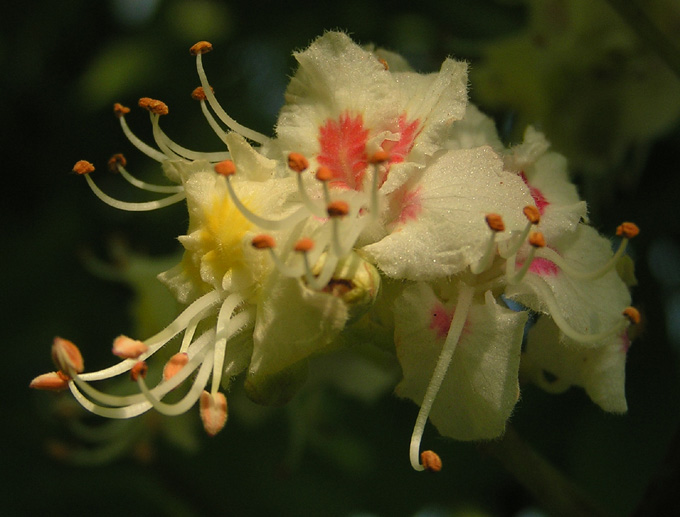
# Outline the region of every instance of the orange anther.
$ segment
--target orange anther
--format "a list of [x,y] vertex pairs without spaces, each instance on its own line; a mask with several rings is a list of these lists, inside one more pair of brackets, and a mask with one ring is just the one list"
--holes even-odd
[[92,163],[85,160],[80,160],[74,165],[72,171],[79,175],[85,175],[94,172],[95,168]]
[[381,58],[378,59],[378,60],[383,66],[385,70],[389,70],[389,66],[386,60]]
[[437,472],[441,471],[442,467],[442,463],[441,459],[438,454],[431,450],[427,450],[422,452],[420,456],[422,466],[427,470],[431,472]]
[[640,323],[641,319],[641,315],[637,309],[631,306],[626,308],[623,312],[623,314],[631,323],[636,325]]
[[168,380],[177,374],[188,362],[189,358],[187,353],[182,352],[174,355],[170,358],[164,367],[163,374],[164,380]]
[[213,395],[207,391],[202,392],[199,405],[200,415],[206,433],[210,436],[214,436],[223,428],[226,423],[227,417],[227,401],[224,393],[218,392]]
[[315,175],[316,179],[322,182],[326,182],[331,180],[332,178],[333,180],[333,175],[332,171],[328,167],[322,166],[320,166]]
[[61,372],[57,371],[58,372],[52,372],[40,375],[33,379],[29,385],[30,388],[42,390],[55,391],[62,391],[68,388],[68,384],[69,378]]
[[132,339],[124,335],[120,335],[113,341],[112,353],[120,358],[129,359],[137,358],[148,350],[148,346],[141,341]]
[[211,43],[206,41],[199,41],[190,47],[190,53],[193,55],[204,54],[213,50],[213,47]]
[[230,160],[224,160],[214,165],[214,170],[219,174],[226,177],[236,174],[236,168],[234,162]]
[[368,158],[368,162],[372,164],[377,164],[385,162],[389,160],[389,156],[387,152],[383,150],[378,150],[372,155]]
[[629,239],[636,237],[639,233],[640,230],[636,224],[631,222],[625,222],[617,227],[616,231],[616,235]]
[[501,232],[505,230],[504,222],[501,215],[495,213],[491,213],[486,215],[485,219],[487,224],[492,231],[497,232]]
[[118,166],[125,167],[127,163],[125,158],[123,154],[117,153],[112,156],[108,161],[107,165],[109,170],[114,173],[118,173]]
[[327,212],[330,217],[342,217],[348,215],[349,211],[349,206],[347,202],[341,200],[337,200],[328,204],[327,208]]
[[532,205],[524,206],[523,212],[528,221],[533,224],[539,224],[541,216],[538,208]]
[[130,377],[132,381],[137,381],[140,377],[143,379],[145,378],[148,371],[148,365],[143,361],[139,361],[131,368],[130,373]]
[[301,173],[309,167],[309,162],[305,156],[299,153],[295,152],[291,152],[288,156],[288,164],[289,168],[296,172]]
[[541,248],[546,246],[545,238],[541,232],[532,232],[529,236],[528,240],[530,245],[536,248]]
[[123,117],[125,115],[130,112],[130,108],[126,107],[119,103],[115,103],[113,107],[114,114],[119,118]]
[[84,369],[84,362],[81,354],[77,346],[70,341],[59,337],[55,337],[51,351],[53,360],[55,364],[64,374],[70,378],[72,372],[81,373]]
[[169,110],[166,104],[159,100],[153,99],[148,97],[144,97],[139,99],[138,103],[139,107],[140,107],[158,115],[168,115]]
[[298,240],[293,249],[298,252],[307,252],[314,248],[314,241],[309,238],[303,238]]
[[252,246],[257,249],[270,249],[275,247],[275,239],[271,235],[265,234],[261,234],[254,237],[251,242]]
[[[194,100],[205,101],[207,97],[206,96],[205,90],[201,87],[199,86],[192,91],[191,96]],[[213,88],[211,86],[211,91],[215,92],[214,91]]]

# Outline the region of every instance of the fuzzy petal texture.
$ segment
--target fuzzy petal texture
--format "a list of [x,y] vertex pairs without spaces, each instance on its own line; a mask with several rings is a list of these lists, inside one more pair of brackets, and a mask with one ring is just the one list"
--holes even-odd
[[[599,279],[583,280],[572,278],[546,259],[536,259],[532,264],[530,271],[519,285],[507,287],[506,295],[539,312],[550,314],[551,310],[557,310],[574,330],[583,334],[590,334],[605,331],[621,323],[623,310],[630,305],[631,299],[628,289],[614,268]],[[585,272],[595,270],[607,262],[612,256],[611,245],[608,239],[603,238],[591,227],[581,224],[574,233],[567,235],[555,244],[555,250],[574,268]]]
[[612,338],[602,346],[595,349],[580,347],[575,343],[561,341],[559,329],[549,317],[541,317],[528,334],[527,347],[522,356],[521,373],[547,392],[554,393],[563,392],[573,385],[582,387],[593,401],[606,411],[617,413],[623,413],[627,411],[625,392],[625,364],[629,341],[625,334]]
[[[430,419],[442,435],[461,440],[481,440],[495,438],[503,433],[507,421],[519,396],[518,373],[523,332],[527,317],[525,313],[512,311],[497,304],[489,291],[483,299],[475,300],[468,314],[464,329],[430,414]],[[443,346],[454,309],[451,303],[442,303],[427,284],[421,283],[409,286],[395,303],[395,340],[398,358],[403,370],[403,379],[396,389],[396,394],[421,404]]]
[[367,246],[362,249],[385,274],[391,277],[415,280],[431,280],[458,273],[483,256],[490,234],[485,218],[486,214],[497,213],[503,217],[507,231],[497,234],[497,242],[508,238],[510,230],[522,228],[527,224],[522,212],[523,207],[531,203],[531,197],[523,181],[516,175],[503,170],[502,161],[489,146],[479,148],[447,151],[437,157],[424,169],[419,177],[391,195],[390,234],[378,242]]
[[288,278],[274,271],[263,289],[262,302],[258,305],[256,323],[253,336],[254,344],[249,374],[254,377],[272,375],[289,367],[326,348],[343,328],[348,318],[348,310],[346,304],[340,298],[324,292],[310,290],[299,278]]

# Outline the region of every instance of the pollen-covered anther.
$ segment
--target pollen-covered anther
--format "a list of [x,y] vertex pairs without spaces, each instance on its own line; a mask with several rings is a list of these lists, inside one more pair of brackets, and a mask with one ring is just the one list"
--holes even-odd
[[386,151],[382,150],[379,150],[374,153],[368,158],[368,162],[372,164],[379,164],[385,162],[389,160],[389,155]]
[[199,41],[190,47],[190,51],[191,55],[205,54],[213,50],[213,47],[211,43],[207,41]]
[[636,237],[639,233],[639,227],[635,223],[629,222],[625,222],[617,227],[616,231],[616,235],[629,239]]
[[52,359],[61,372],[70,378],[72,376],[72,372],[77,373],[81,373],[84,369],[84,362],[81,354],[77,346],[70,341],[59,337],[55,337],[52,347]]
[[524,206],[523,212],[525,216],[530,223],[535,225],[539,224],[541,216],[539,211],[537,207],[532,205]]
[[107,164],[109,171],[116,174],[119,171],[118,166],[124,167],[128,164],[123,154],[119,153],[112,155]]
[[130,372],[130,376],[131,380],[136,382],[139,378],[144,379],[148,371],[148,365],[143,361],[139,361],[131,368]]
[[86,175],[94,172],[95,168],[92,163],[85,160],[80,160],[74,165],[72,171],[79,175]]
[[349,206],[347,202],[341,200],[337,200],[332,202],[327,205],[327,213],[329,217],[343,217],[349,214]]
[[56,371],[40,375],[33,379],[29,385],[30,388],[51,391],[65,391],[68,387],[69,377],[60,371]]
[[327,182],[333,179],[333,174],[330,168],[324,166],[320,166],[316,172],[315,176],[317,180],[323,182]]
[[385,70],[389,70],[389,65],[387,61],[385,59],[379,58],[378,60],[382,66],[383,66]]
[[623,315],[630,321],[630,323],[635,325],[639,324],[641,320],[641,316],[638,310],[632,306],[627,308],[623,311]]
[[152,113],[159,115],[167,115],[169,111],[168,106],[160,100],[153,99],[148,97],[144,97],[139,99],[138,103],[139,107],[143,108]]
[[297,252],[307,252],[311,251],[314,247],[314,241],[309,238],[302,238],[295,243],[294,250]]
[[148,350],[148,346],[141,341],[130,338],[124,335],[120,335],[113,341],[112,353],[118,357],[126,359],[133,359],[138,357]]
[[267,234],[259,234],[252,239],[251,244],[254,248],[259,249],[270,249],[274,248],[276,244],[274,239],[271,235]]
[[500,214],[492,213],[486,215],[485,219],[487,224],[492,231],[497,232],[503,232],[505,229],[504,221]]
[[431,450],[427,450],[422,452],[420,456],[422,466],[427,470],[431,472],[437,472],[441,471],[442,467],[442,463],[441,459],[438,454]]
[[210,436],[214,436],[225,426],[227,419],[227,401],[225,395],[219,391],[214,394],[204,390],[201,395],[199,407],[201,419],[206,433]]
[[[207,98],[205,91],[203,87],[199,86],[194,89],[191,94],[192,99],[200,101],[205,101]],[[215,92],[214,91],[214,90],[211,86],[211,91]]]
[[227,177],[236,174],[236,168],[234,162],[230,160],[224,160],[214,165],[215,172],[223,176]]
[[168,361],[164,367],[163,372],[163,379],[167,381],[174,376],[188,363],[189,359],[188,354],[184,352],[180,352],[172,356]]
[[288,164],[289,168],[298,173],[305,171],[309,166],[309,161],[305,156],[300,153],[295,152],[291,152],[288,156]]
[[115,103],[113,107],[114,115],[115,113],[116,117],[120,118],[129,113],[131,109],[119,103]]
[[545,238],[541,232],[532,232],[529,236],[528,241],[531,246],[535,248],[542,248],[546,246]]

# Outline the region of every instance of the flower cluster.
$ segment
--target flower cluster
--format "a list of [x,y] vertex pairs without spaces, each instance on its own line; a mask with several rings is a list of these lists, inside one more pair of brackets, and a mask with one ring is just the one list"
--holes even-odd
[[[284,404],[305,381],[310,356],[341,346],[347,335],[370,342],[376,334],[391,336],[403,374],[395,393],[420,405],[409,455],[413,468],[438,470],[442,463],[433,451],[420,452],[420,443],[428,418],[443,435],[462,440],[489,440],[502,434],[519,396],[520,362],[523,375],[553,393],[578,384],[606,411],[625,412],[624,376],[628,325],[640,318],[615,267],[638,228],[630,222],[620,225],[618,252],[586,222],[586,208],[568,178],[565,159],[551,150],[543,135],[529,127],[522,144],[505,149],[490,119],[467,102],[467,66],[448,58],[436,74],[415,74],[398,54],[359,47],[344,33],[329,32],[295,55],[299,65],[290,83],[273,139],[239,125],[219,105],[203,69],[203,56],[213,47],[205,41],[191,47],[202,86],[193,91],[207,120],[228,150],[211,153],[191,151],[168,138],[158,123],[169,110],[163,102],[143,97],[138,104],[149,112],[157,149],[133,135],[124,118],[130,110],[118,104],[113,108],[131,144],[159,163],[172,186],[151,185],[130,175],[123,155],[113,156],[108,165],[137,188],[166,194],[166,198],[135,204],[110,198],[93,183],[91,163],[80,160],[74,168],[105,203],[123,210],[148,211],[187,200],[189,228],[179,239],[185,250],[181,262],[158,277],[186,307],[165,329],[143,341],[120,335],[113,343],[113,353],[123,360],[108,369],[86,373],[79,349],[67,339],[55,338],[52,351],[58,370],[35,378],[33,388],[68,389],[88,411],[110,418],[131,418],[153,408],[169,416],[184,413],[198,402],[205,431],[214,436],[226,423],[229,386],[242,374],[248,397],[261,404]],[[127,373],[138,386],[138,393],[121,396],[101,392],[91,383]],[[162,348],[178,346],[154,386],[146,381],[147,361]],[[527,324],[529,312],[541,315],[533,326]]]

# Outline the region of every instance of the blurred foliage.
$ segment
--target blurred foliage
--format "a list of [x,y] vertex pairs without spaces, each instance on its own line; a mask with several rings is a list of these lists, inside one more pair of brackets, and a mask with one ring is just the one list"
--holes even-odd
[[[172,115],[163,121],[167,132],[191,148],[216,149],[218,144],[188,93],[198,84],[188,47],[198,39],[210,39],[217,49],[205,63],[221,103],[243,124],[270,134],[293,63],[291,50],[304,47],[325,29],[344,28],[360,41],[399,51],[420,71],[435,70],[447,54],[469,60],[474,71],[488,42],[522,32],[529,19],[524,3],[483,0],[427,0],[416,3],[349,0],[335,3],[289,2],[273,3],[170,0],[47,1],[3,5],[0,34],[2,143],[9,186],[1,210],[5,239],[3,246],[3,322],[9,330],[10,373],[4,401],[3,463],[9,472],[2,486],[5,515],[32,515],[54,510],[131,515],[527,515],[534,504],[528,494],[491,458],[478,451],[475,445],[442,440],[431,428],[424,437],[448,461],[437,477],[411,472],[406,450],[417,407],[386,394],[376,403],[360,402],[332,386],[305,392],[288,408],[241,416],[235,409],[225,430],[212,440],[200,435],[198,452],[188,454],[163,441],[155,443],[157,454],[124,457],[108,465],[85,468],[66,464],[50,456],[45,445],[62,431],[52,416],[52,394],[28,392],[29,379],[50,368],[48,348],[55,333],[70,338],[88,351],[88,370],[108,365],[110,340],[134,326],[129,310],[134,290],[91,273],[82,259],[82,250],[108,261],[111,239],[122,235],[134,252],[164,255],[178,250],[177,235],[187,223],[181,206],[143,215],[118,212],[98,202],[81,180],[67,173],[77,159],[86,158],[102,168],[111,153],[125,151],[131,168],[141,175],[159,172],[126,142],[110,109],[115,101],[133,106],[141,95],[166,100]],[[600,197],[590,197],[598,227],[606,233],[623,219],[636,221],[644,231],[633,247],[639,284],[633,295],[646,316],[645,328],[629,354],[627,391],[630,410],[626,416],[605,415],[577,389],[556,397],[526,388],[512,422],[521,435],[617,516],[631,513],[653,480],[658,483],[662,460],[680,420],[679,334],[665,329],[678,329],[680,288],[676,276],[680,227],[675,210],[680,189],[677,160],[680,132],[677,119],[653,135],[635,184],[605,183],[612,201],[598,206]],[[134,131],[151,140],[146,117],[136,111],[128,117]],[[126,200],[135,194],[104,177],[102,188]],[[528,117],[513,110],[497,111],[501,123]],[[535,79],[531,63],[523,63],[524,80]],[[575,111],[592,123],[600,114]],[[576,124],[570,109],[560,115]]]

